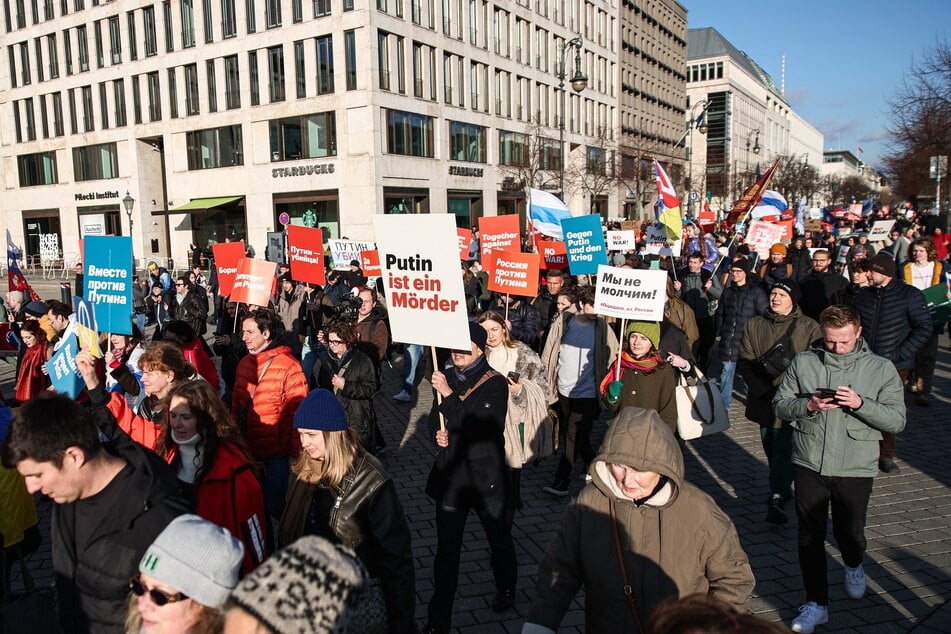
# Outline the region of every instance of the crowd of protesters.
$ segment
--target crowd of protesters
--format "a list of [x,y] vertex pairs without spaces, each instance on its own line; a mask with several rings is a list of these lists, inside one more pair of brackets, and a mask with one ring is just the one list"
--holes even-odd
[[[461,270],[470,316],[468,349],[435,351],[392,340],[383,285],[370,286],[358,263],[330,275],[325,288],[296,282],[283,265],[268,306],[247,306],[216,296],[199,263],[178,278],[153,262],[136,282],[130,335],[102,336],[101,357],[83,349],[75,359],[85,390],[75,401],[51,391],[46,363],[77,324],[69,304],[26,300],[18,290],[6,295],[7,320],[20,342],[15,385],[0,413],[3,466],[21,473],[26,490],[54,500],[52,546],[60,623],[66,632],[360,631],[415,632],[416,577],[410,523],[387,465],[392,457],[376,419],[383,372],[402,356],[402,388],[391,397],[408,414],[425,375],[434,393],[427,434],[437,454],[424,490],[435,502],[436,547],[424,633],[451,631],[467,517],[473,511],[486,534],[495,589],[488,604],[499,613],[514,608],[519,567],[511,534],[525,495],[575,495],[539,568],[524,633],[555,632],[582,585],[586,588],[585,623],[590,632],[673,632],[681,614],[767,633],[772,626],[743,615],[756,581],[731,518],[686,479],[676,389],[709,374],[725,407],[741,398],[745,417],[759,426],[770,486],[764,521],[785,525],[791,499],[800,520],[799,549],[807,600],[791,627],[806,634],[829,619],[823,543],[829,500],[852,598],[864,594],[864,518],[875,473],[896,473],[896,435],[905,425],[903,389],[927,407],[942,324],[932,322],[922,291],[947,282],[948,241],[935,220],[902,210],[884,241],[868,241],[872,219],[798,233],[757,253],[737,231],[684,223],[683,250],[676,258],[647,244],[612,256],[615,267],[667,271],[664,320],[626,323],[595,313],[595,280],[555,268],[544,273],[535,298],[489,293],[476,229]],[[557,455],[551,486],[526,494],[520,474],[550,455]],[[24,523],[16,534],[23,541],[37,523],[30,496],[11,496]],[[611,422],[600,448],[592,447],[592,430],[605,418]],[[847,528],[836,525],[841,507],[857,517]],[[835,422],[848,432],[816,437]],[[824,371],[842,380],[830,385],[818,378]],[[854,365],[864,371],[849,382],[844,375]]]

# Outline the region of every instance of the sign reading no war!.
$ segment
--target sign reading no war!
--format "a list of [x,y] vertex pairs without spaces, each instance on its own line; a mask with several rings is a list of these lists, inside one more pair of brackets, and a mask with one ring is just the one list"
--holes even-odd
[[598,213],[589,215],[562,219],[561,224],[568,258],[569,270],[572,275],[597,273],[599,264],[608,265],[604,238],[601,227],[601,217]]
[[84,271],[85,299],[93,306],[97,325],[100,331],[118,334],[132,335],[132,277],[132,245],[131,238],[126,236],[87,236],[85,240],[85,254],[86,258]]

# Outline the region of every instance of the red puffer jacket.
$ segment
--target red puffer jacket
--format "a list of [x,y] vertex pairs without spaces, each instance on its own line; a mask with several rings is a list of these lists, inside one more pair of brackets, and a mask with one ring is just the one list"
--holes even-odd
[[135,411],[129,406],[125,396],[117,392],[107,393],[100,386],[96,389],[101,391],[100,400],[107,401],[106,407],[115,418],[118,426],[136,442],[151,450],[156,448],[164,420],[164,412],[153,410],[150,397],[146,397],[140,404]]
[[[299,441],[293,427],[293,417],[308,391],[307,383],[299,362],[287,346],[275,346],[257,354],[249,354],[242,359],[237,368],[232,403],[232,416],[240,428],[244,417],[245,422],[242,429],[254,458],[261,461],[273,458],[285,457],[297,452]],[[248,406],[252,392],[254,391],[253,403]]]
[[[194,512],[205,519],[227,529],[244,544],[245,552],[242,575],[246,575],[259,565],[268,555],[266,533],[268,529],[262,489],[251,465],[231,441],[223,441],[219,447],[214,463],[197,488],[194,501]],[[171,465],[177,454],[177,446],[166,457]]]

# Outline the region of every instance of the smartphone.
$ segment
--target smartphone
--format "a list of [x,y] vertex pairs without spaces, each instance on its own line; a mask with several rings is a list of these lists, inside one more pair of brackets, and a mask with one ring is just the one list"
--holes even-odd
[[817,392],[821,398],[833,398],[836,396],[837,390],[832,388],[819,388],[815,391]]
[[520,378],[520,374],[517,372],[512,371],[507,374],[507,377],[511,382],[516,383],[518,382]]

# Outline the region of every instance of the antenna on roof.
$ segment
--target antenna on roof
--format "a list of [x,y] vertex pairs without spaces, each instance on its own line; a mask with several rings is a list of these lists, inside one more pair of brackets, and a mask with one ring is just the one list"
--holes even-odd
[[784,98],[785,94],[785,75],[786,57],[784,52],[781,60],[781,94]]

